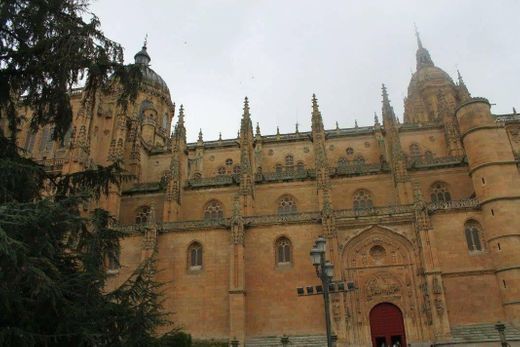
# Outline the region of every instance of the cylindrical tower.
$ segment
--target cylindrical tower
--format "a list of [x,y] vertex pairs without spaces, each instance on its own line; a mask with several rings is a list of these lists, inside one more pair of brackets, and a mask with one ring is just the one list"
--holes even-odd
[[482,98],[470,98],[457,108],[456,114],[463,142],[469,163],[469,172],[472,179],[476,195],[482,206],[484,232],[487,249],[495,261],[497,281],[502,293],[502,301],[505,312],[510,321],[520,322],[520,233],[518,229],[520,225],[520,176],[508,138],[505,128],[497,123],[491,114],[489,100]]

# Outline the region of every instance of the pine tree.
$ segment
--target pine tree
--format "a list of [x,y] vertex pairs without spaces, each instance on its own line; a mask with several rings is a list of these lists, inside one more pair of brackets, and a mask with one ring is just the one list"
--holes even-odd
[[35,111],[30,124],[35,130],[48,124],[54,125],[54,138],[62,140],[72,120],[70,93],[73,87],[85,80],[84,93],[88,97],[117,83],[119,92],[119,103],[123,108],[136,97],[141,75],[139,67],[123,65],[122,47],[104,36],[98,18],[88,11],[88,2],[80,0],[4,0],[0,4],[0,122],[7,123],[7,127],[0,127],[0,235],[0,346],[190,346],[190,338],[174,329],[160,338],[155,335],[157,327],[169,323],[161,307],[161,285],[154,281],[155,268],[154,257],[147,259],[121,287],[112,292],[104,292],[107,277],[104,265],[106,257],[118,258],[120,240],[125,234],[112,227],[115,221],[105,210],[95,209],[86,214],[79,208],[107,193],[109,185],[120,183],[125,175],[118,163],[105,167],[98,167],[68,175],[50,174],[37,164],[24,156],[16,145],[17,129],[22,117],[16,112],[25,105]]

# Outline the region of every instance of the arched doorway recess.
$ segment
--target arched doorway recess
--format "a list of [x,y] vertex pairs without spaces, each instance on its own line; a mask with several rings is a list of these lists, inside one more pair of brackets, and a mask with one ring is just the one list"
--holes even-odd
[[405,334],[403,316],[401,310],[393,304],[384,302],[386,303],[381,303],[374,306],[370,312],[370,325],[372,344],[375,347],[388,347],[397,346],[402,347],[406,346]]

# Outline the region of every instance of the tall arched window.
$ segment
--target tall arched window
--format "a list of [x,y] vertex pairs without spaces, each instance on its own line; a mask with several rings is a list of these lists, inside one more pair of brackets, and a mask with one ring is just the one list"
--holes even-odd
[[305,166],[303,162],[299,161],[296,166],[297,169],[296,169],[298,173],[303,173],[305,170]]
[[409,147],[410,157],[415,159],[416,158],[420,157],[421,154],[419,145],[416,143],[412,143]]
[[338,160],[337,164],[338,168],[346,168],[348,165],[348,160],[344,157],[340,157]]
[[136,212],[135,223],[138,224],[144,224],[148,222],[150,220],[151,210],[150,206],[148,206],[144,205],[139,207]]
[[297,212],[297,208],[295,198],[289,195],[284,195],[279,199],[278,204],[278,213],[281,214],[288,214]]
[[431,201],[435,203],[436,202],[446,202],[451,201],[451,196],[448,189],[447,185],[443,182],[436,182],[430,187],[431,193]]
[[216,200],[210,200],[206,205],[204,209],[204,219],[207,220],[216,220],[220,219],[224,217],[223,210],[223,204]]
[[283,166],[280,164],[276,164],[275,167],[275,171],[277,174],[281,174],[283,170]]
[[367,190],[363,189],[358,189],[355,193],[353,197],[353,209],[357,211],[373,208],[373,205],[371,193]]
[[202,245],[198,242],[194,242],[189,246],[188,251],[188,259],[189,269],[192,270],[198,270],[202,268],[203,262],[203,250]]
[[468,250],[473,251],[482,251],[481,233],[481,229],[480,224],[474,220],[470,220],[465,223],[465,235],[467,243]]
[[276,263],[280,265],[287,264],[291,263],[292,260],[291,255],[292,252],[290,240],[285,237],[280,237],[276,242]]

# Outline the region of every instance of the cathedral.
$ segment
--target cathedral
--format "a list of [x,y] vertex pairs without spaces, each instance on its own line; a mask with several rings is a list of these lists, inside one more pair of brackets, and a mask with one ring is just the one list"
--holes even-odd
[[[156,257],[157,280],[164,283],[164,308],[172,320],[197,340],[212,340],[242,346],[326,346],[324,304],[322,295],[303,295],[296,289],[321,285],[309,256],[315,239],[322,235],[326,240],[326,257],[334,266],[334,282],[354,284],[330,295],[330,320],[336,346],[498,346],[500,338],[496,323],[505,325],[503,334],[511,346],[520,345],[520,114],[493,114],[489,100],[471,95],[460,74],[456,81],[436,65],[418,36],[417,65],[409,83],[402,121],[395,115],[384,84],[382,88],[382,110],[371,126],[325,129],[317,97],[313,95],[309,104],[311,131],[265,134],[252,121],[250,101],[245,97],[241,111],[240,132],[236,138],[205,141],[201,132],[196,142],[187,143],[185,121],[190,111],[176,104],[165,81],[149,65],[151,60],[146,45],[134,57],[144,76],[137,99],[125,111],[118,106],[116,93],[100,93],[88,101],[80,88],[71,92],[74,121],[62,144],[52,140],[50,125],[33,134],[27,121],[21,127],[19,146],[49,171],[71,173],[119,161],[133,177],[89,207],[101,206],[117,218],[117,227],[130,233],[122,242],[120,260],[106,259],[110,290],[124,282],[147,257]],[[31,110],[23,110],[30,120]]]

